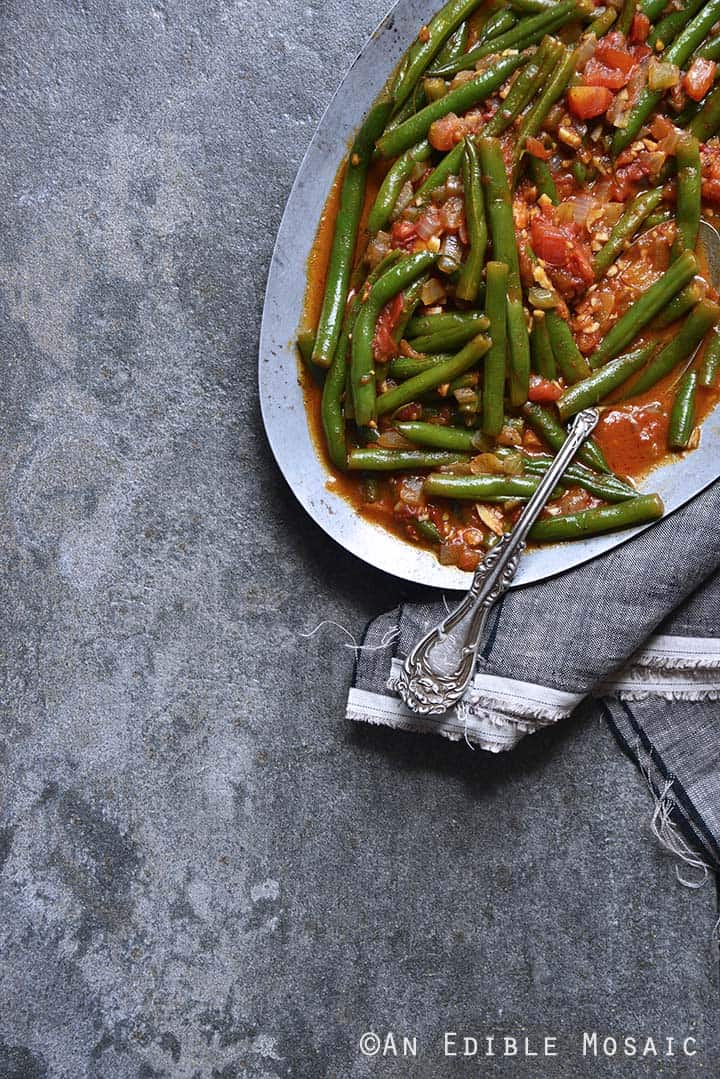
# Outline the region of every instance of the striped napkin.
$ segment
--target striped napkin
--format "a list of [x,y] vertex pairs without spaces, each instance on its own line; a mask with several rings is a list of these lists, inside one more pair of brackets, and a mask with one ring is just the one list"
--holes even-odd
[[359,650],[346,712],[349,720],[462,739],[488,752],[510,751],[523,737],[569,716],[582,701],[593,696],[621,746],[643,770],[657,798],[656,818],[669,845],[681,845],[687,836],[713,866],[720,865],[720,707],[715,703],[720,697],[720,482],[630,541],[591,562],[544,582],[510,590],[492,611],[472,684],[460,705],[442,715],[422,717],[408,710],[395,691],[396,677],[407,652],[447,611],[437,593],[423,603],[405,605],[370,622]]

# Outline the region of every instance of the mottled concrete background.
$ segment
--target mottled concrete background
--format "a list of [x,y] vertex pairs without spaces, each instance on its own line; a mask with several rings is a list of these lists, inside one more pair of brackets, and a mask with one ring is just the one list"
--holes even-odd
[[[714,890],[684,891],[648,833],[648,794],[598,721],[586,716],[498,761],[458,746],[347,726],[341,715],[352,655],[330,631],[305,642],[297,634],[329,616],[359,632],[365,620],[401,595],[401,586],[351,561],[304,518],[276,472],[262,438],[254,384],[259,318],[273,237],[298,163],[337,79],[382,13],[385,0],[349,5],[338,0],[6,0],[0,9],[2,177],[0,454],[2,462],[3,831],[0,835],[0,1076],[4,1079],[282,1079],[350,1079],[493,1074],[549,1077],[716,1074],[717,970],[710,934],[716,916]],[[578,1059],[577,1038],[585,1027],[604,1033],[700,1036],[700,1057],[651,1065]],[[444,1059],[439,1048],[442,1031],[557,1034],[562,1056],[550,1061]],[[368,1028],[419,1037],[416,1060],[363,1059],[357,1041]]]

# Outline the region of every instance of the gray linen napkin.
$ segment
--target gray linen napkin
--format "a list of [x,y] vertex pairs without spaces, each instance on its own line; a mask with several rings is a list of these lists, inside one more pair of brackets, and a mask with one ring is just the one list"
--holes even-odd
[[544,582],[511,590],[492,612],[472,685],[459,707],[440,716],[421,717],[408,710],[394,691],[394,678],[407,651],[446,611],[436,592],[423,603],[407,604],[370,622],[359,652],[347,708],[348,719],[457,738],[494,752],[512,749],[523,736],[566,717],[588,696],[601,698],[599,705],[620,743],[644,771],[658,799],[658,819],[666,840],[675,824],[702,847],[714,865],[720,862],[720,706],[720,633],[720,481],[634,539],[588,564]]

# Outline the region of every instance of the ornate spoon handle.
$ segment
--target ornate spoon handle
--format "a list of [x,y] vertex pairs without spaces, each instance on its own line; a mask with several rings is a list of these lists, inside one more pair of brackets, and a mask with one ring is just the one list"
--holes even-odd
[[421,714],[436,714],[446,711],[462,698],[474,673],[477,651],[491,606],[508,588],[515,574],[530,530],[571,461],[598,422],[599,414],[594,408],[578,413],[558,454],[524,509],[513,530],[502,537],[496,546],[490,550],[476,570],[468,593],[458,606],[437,626],[424,636],[407,656],[396,688],[407,706]]

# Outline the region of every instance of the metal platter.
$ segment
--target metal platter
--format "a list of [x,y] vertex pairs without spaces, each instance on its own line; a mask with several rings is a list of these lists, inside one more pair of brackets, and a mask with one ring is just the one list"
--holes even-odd
[[[399,0],[373,35],[344,78],[324,116],[301,165],[281,223],[270,268],[262,322],[259,363],[260,401],[267,437],[279,467],[301,505],[324,531],[345,549],[371,565],[405,580],[443,589],[467,589],[471,575],[451,566],[442,566],[432,552],[411,545],[365,519],[333,487],[333,477],[319,455],[310,432],[299,375],[299,362],[294,343],[303,308],[307,265],[322,210],[353,133],[420,26],[427,22],[438,7],[438,0]],[[720,458],[720,405],[704,422],[700,447],[682,459],[656,468],[643,487],[661,494],[668,513],[678,508],[717,478]],[[607,551],[636,535],[642,528],[581,541],[532,550],[525,554],[513,586],[531,583],[565,571]]]

